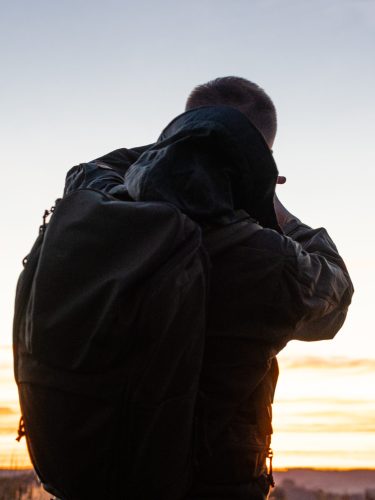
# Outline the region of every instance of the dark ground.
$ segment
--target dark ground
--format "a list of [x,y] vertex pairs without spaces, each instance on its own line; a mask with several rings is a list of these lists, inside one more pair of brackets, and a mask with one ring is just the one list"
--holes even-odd
[[[314,499],[341,500],[339,499],[360,500],[375,499],[375,470],[329,471],[306,469],[291,469],[291,470],[275,472],[276,488],[271,495],[271,499],[293,500]],[[48,500],[52,497],[44,491],[39,484],[33,470],[0,470],[0,500]]]

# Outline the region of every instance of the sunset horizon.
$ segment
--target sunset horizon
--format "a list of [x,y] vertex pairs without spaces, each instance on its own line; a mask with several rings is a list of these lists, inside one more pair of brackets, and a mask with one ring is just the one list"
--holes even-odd
[[[271,446],[274,451],[273,465],[275,470],[280,471],[296,469],[327,471],[374,470],[375,424],[371,417],[375,412],[375,399],[371,394],[371,387],[375,386],[374,373],[375,360],[344,357],[328,358],[307,356],[303,358],[282,353],[278,358],[281,368],[281,373],[273,408],[274,433]],[[16,384],[10,375],[12,366],[12,347],[3,345],[1,350],[0,365],[0,389],[3,395],[0,411],[0,469],[26,470],[32,467],[28,457],[25,438],[19,443],[15,440],[20,416]],[[360,393],[354,398],[347,383],[344,383],[345,391],[336,389],[336,380],[344,380],[350,381],[355,388],[354,392],[358,394],[357,386],[362,386]],[[336,399],[332,398],[332,392],[337,392]],[[351,413],[354,406],[358,411]],[[321,388],[325,380],[325,388]],[[367,377],[367,384],[363,383]]]

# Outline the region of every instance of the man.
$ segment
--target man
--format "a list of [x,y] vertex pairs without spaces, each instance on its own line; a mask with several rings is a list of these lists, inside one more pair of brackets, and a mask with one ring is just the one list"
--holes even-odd
[[[195,471],[188,500],[219,499],[236,500],[265,499],[273,482],[272,470],[267,471],[266,459],[270,456],[271,426],[271,407],[278,375],[276,355],[290,339],[317,340],[332,338],[343,324],[353,291],[347,270],[332,241],[324,229],[311,229],[287,211],[275,195],[275,184],[285,182],[285,178],[279,177],[271,153],[277,127],[276,110],[270,98],[258,85],[239,77],[224,77],[196,87],[189,97],[186,106],[187,112],[174,120],[164,131],[156,144],[131,150],[120,149],[94,161],[102,174],[93,173],[92,183],[85,186],[113,191],[124,174],[127,193],[137,201],[166,201],[174,204],[200,224],[205,235],[220,227],[233,227],[233,235],[238,235],[243,225],[254,226],[248,215],[259,221],[253,232],[234,243],[229,243],[220,254],[211,256],[210,290],[206,344],[196,408],[194,459]],[[68,176],[66,192],[77,183],[77,170],[72,170]]]

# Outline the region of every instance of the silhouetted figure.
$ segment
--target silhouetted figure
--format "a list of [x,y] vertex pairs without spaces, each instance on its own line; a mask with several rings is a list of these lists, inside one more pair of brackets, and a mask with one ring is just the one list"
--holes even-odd
[[[38,264],[39,276],[24,319],[24,308],[16,308],[16,371],[29,446],[47,489],[65,500],[84,500],[99,491],[99,471],[119,485],[110,490],[128,500],[265,500],[273,483],[271,439],[272,429],[272,404],[278,376],[277,354],[292,338],[306,341],[332,339],[344,322],[353,291],[346,267],[325,229],[311,229],[288,211],[275,195],[276,184],[286,182],[279,174],[271,151],[276,132],[276,110],[271,100],[259,86],[239,77],[225,77],[197,87],[188,98],[186,112],[174,119],[163,131],[155,145],[119,150],[69,170],[63,197],[48,227],[42,226],[50,251],[39,252],[47,272]],[[69,468],[61,463],[63,454],[74,448],[75,440],[84,442]],[[37,348],[31,353],[28,342],[32,322],[39,337]],[[59,418],[51,418],[45,407],[57,408]],[[96,466],[97,484],[88,484]],[[135,283],[132,288],[122,290],[123,283]],[[109,422],[117,422],[117,432]],[[41,357],[32,359],[38,349]],[[117,449],[113,464],[112,449]]]

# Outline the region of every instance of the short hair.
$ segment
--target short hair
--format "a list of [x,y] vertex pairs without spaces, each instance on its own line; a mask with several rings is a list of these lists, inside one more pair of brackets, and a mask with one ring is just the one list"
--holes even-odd
[[277,126],[277,118],[276,109],[271,99],[260,86],[244,78],[233,76],[227,76],[214,79],[204,84],[196,86],[190,94],[187,100],[185,108],[187,110],[202,106],[213,105],[226,105],[236,108],[244,114],[262,134],[267,144],[272,144],[276,134]]

